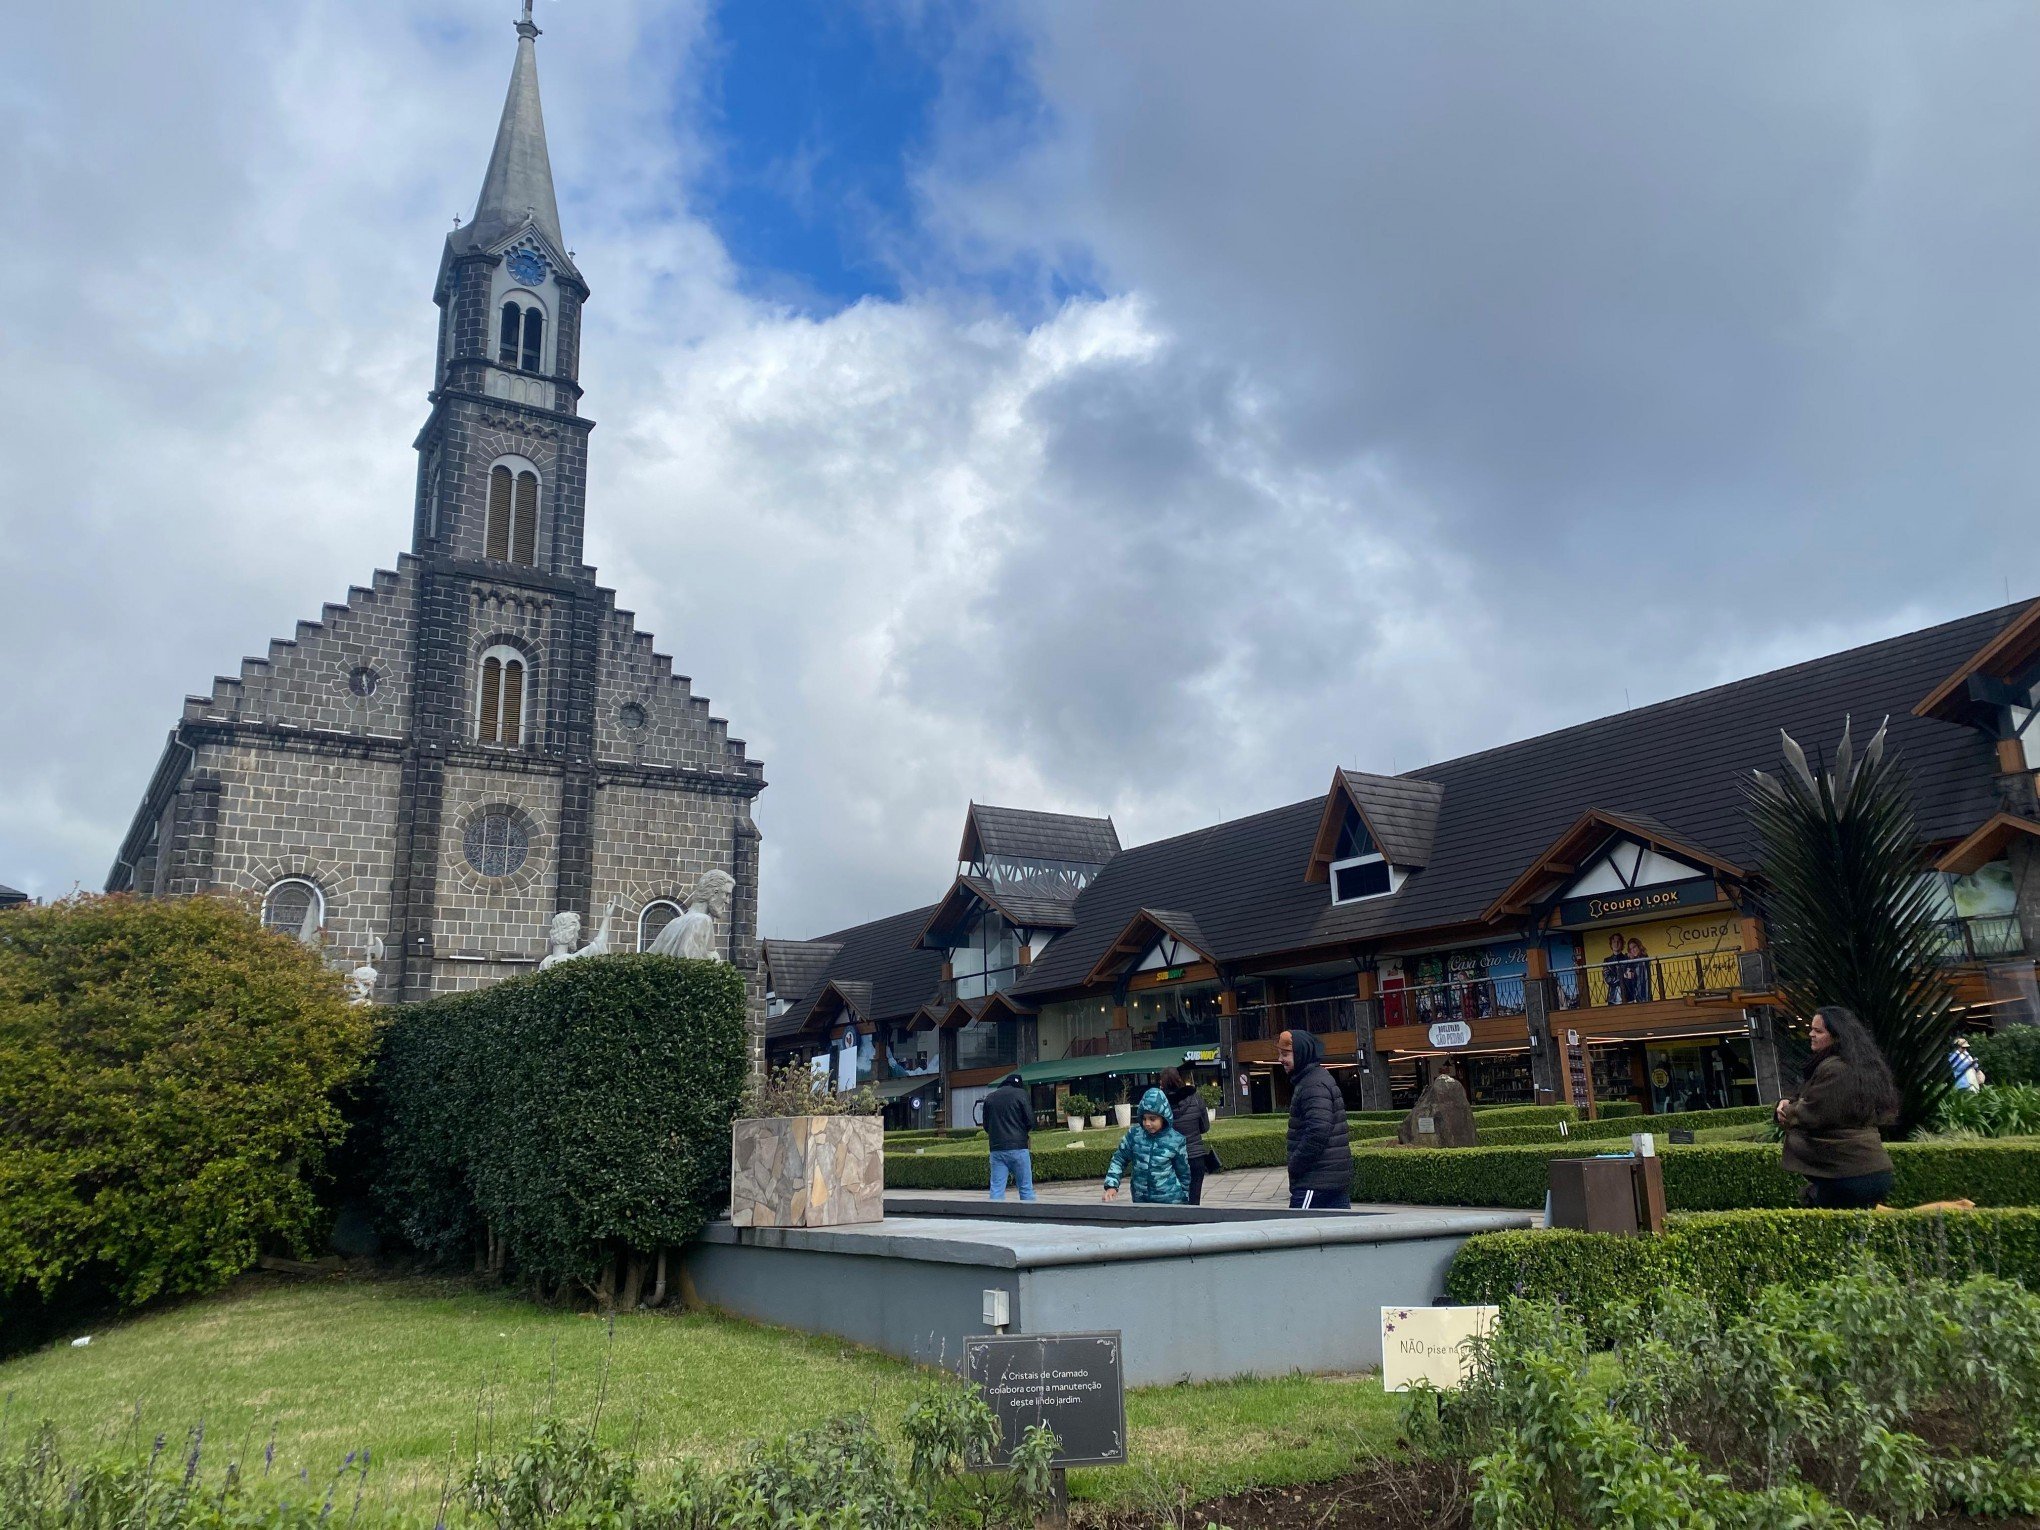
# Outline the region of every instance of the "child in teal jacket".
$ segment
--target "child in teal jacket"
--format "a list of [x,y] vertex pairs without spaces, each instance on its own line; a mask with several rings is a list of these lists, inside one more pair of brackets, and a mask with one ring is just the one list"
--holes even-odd
[[1174,1129],[1172,1109],[1162,1089],[1150,1087],[1141,1098],[1139,1121],[1127,1130],[1110,1163],[1104,1179],[1104,1199],[1115,1199],[1121,1182],[1131,1170],[1132,1198],[1135,1203],[1188,1204],[1191,1171],[1184,1137]]

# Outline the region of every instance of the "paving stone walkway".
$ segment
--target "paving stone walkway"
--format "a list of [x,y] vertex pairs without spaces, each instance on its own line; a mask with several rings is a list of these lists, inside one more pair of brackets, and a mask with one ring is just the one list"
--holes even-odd
[[[1288,1207],[1287,1169],[1279,1167],[1232,1170],[1206,1177],[1201,1203],[1210,1206]],[[1098,1179],[1038,1183],[1036,1187],[1038,1201],[1051,1204],[1094,1203],[1102,1202],[1102,1182]],[[988,1196],[984,1190],[917,1190],[903,1193],[919,1198],[967,1201],[985,1200]],[[1458,1210],[1467,1208],[1420,1207],[1382,1203],[1356,1204],[1354,1209],[1381,1212]],[[1017,1199],[1017,1192],[1009,1187],[1008,1199]]]

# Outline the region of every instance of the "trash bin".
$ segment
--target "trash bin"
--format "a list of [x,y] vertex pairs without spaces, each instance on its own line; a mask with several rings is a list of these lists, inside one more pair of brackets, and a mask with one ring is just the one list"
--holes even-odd
[[1551,1222],[1554,1227],[1632,1235],[1663,1232],[1665,1217],[1662,1159],[1625,1154],[1549,1161]]

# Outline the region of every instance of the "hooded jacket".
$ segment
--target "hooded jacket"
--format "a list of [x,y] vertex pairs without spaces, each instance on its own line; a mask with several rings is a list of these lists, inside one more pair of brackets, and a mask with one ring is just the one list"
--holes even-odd
[[[1158,1088],[1149,1088],[1140,1099],[1136,1121],[1124,1135],[1105,1173],[1104,1186],[1114,1190],[1130,1172],[1134,1202],[1186,1205],[1189,1197],[1190,1167],[1183,1136],[1173,1127],[1173,1112],[1165,1094]],[[1137,1116],[1153,1113],[1163,1118],[1164,1128],[1150,1136]]]
[[1033,1114],[1029,1093],[1018,1072],[1011,1072],[984,1100],[984,1123],[989,1150],[994,1152],[1028,1150]]
[[1343,1094],[1329,1072],[1322,1065],[1323,1048],[1319,1038],[1307,1031],[1290,1032],[1294,1062],[1287,1139],[1288,1178],[1291,1191],[1334,1191],[1350,1193],[1354,1170]]

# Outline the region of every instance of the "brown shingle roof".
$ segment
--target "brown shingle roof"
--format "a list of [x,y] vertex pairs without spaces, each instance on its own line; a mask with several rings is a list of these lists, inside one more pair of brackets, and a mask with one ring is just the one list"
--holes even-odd
[[1119,838],[1110,818],[1100,818],[971,804],[958,860],[968,862],[987,856],[1057,860],[1099,866],[1120,852]]

